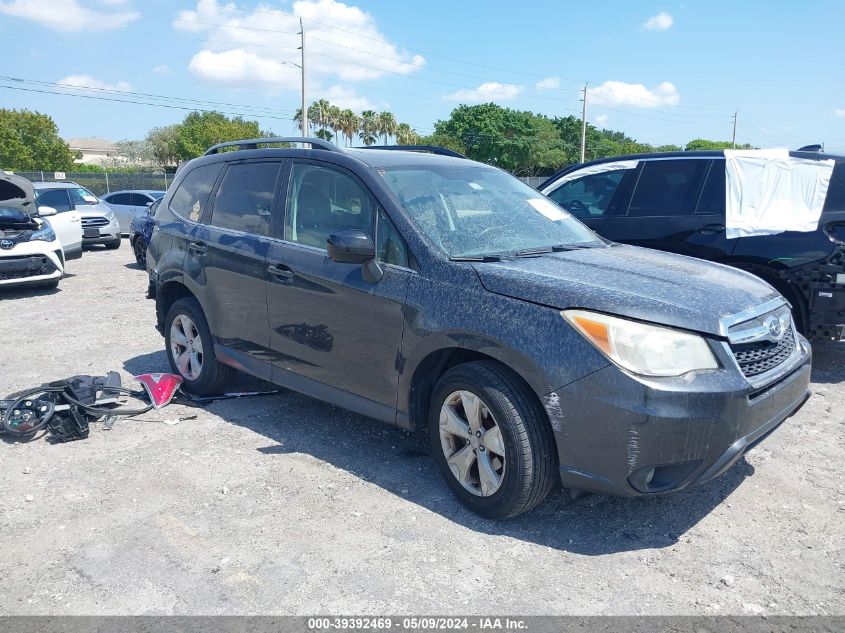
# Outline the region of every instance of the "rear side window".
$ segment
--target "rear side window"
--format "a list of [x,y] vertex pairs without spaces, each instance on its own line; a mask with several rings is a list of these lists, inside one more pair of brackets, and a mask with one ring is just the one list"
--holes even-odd
[[66,190],[62,189],[55,189],[51,190],[47,190],[37,196],[37,207],[43,206],[55,208],[59,212],[65,212],[70,211],[74,208],[71,204]]
[[170,202],[170,209],[179,216],[198,223],[203,215],[208,204],[209,195],[222,168],[222,164],[216,163],[198,167],[194,169],[184,177]]
[[549,197],[576,217],[585,219],[590,218],[602,217],[609,211],[611,202],[627,170],[616,170],[589,175],[567,182],[548,194]]
[[210,225],[265,236],[269,235],[274,197],[281,165],[277,163],[244,163],[229,166],[216,193]]
[[695,211],[698,214],[719,215],[724,216],[726,207],[726,189],[725,166],[724,160],[714,160],[711,165]]
[[676,160],[653,160],[644,162],[629,208],[628,215],[636,217],[677,216],[690,214],[694,211],[703,179],[710,161],[698,159],[680,159]]

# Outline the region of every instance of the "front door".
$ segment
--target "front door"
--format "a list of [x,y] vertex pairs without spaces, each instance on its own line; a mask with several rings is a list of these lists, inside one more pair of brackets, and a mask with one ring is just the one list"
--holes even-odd
[[82,230],[80,214],[71,202],[66,189],[49,189],[44,191],[37,197],[37,206],[53,207],[58,212],[54,215],[45,217],[61,241],[66,259],[72,259],[81,255]]
[[[330,398],[353,410],[391,421],[395,411],[398,380],[398,362],[404,323],[403,307],[409,276],[416,273],[407,268],[407,252],[404,242],[365,185],[348,171],[322,164],[296,161],[292,164],[288,180],[284,229],[269,248],[267,297],[270,325],[270,345],[274,354],[274,381],[317,397]],[[326,242],[330,234],[341,229],[362,229],[375,238],[383,275],[377,282],[365,281],[361,264],[334,263],[327,255]]]
[[621,209],[619,214],[610,220],[604,230],[604,236],[612,240],[667,251],[719,262],[726,260],[734,246],[734,241],[727,240],[725,230],[725,193],[724,162],[705,158],[650,159],[642,162],[637,174],[637,179],[627,209]]

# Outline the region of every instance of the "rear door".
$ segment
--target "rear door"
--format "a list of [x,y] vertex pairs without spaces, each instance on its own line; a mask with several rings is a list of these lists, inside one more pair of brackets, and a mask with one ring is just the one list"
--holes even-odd
[[63,189],[48,189],[41,192],[37,197],[37,207],[45,206],[55,208],[58,214],[44,218],[50,223],[62,244],[66,259],[73,259],[81,255],[82,235],[82,229],[80,215],[75,209],[70,200],[67,190]]
[[735,245],[725,237],[725,195],[724,162],[706,157],[692,157],[643,160],[637,170],[635,183],[627,207],[609,222],[605,230],[605,236],[612,240],[716,261],[725,261]]
[[254,160],[228,163],[211,200],[210,210],[197,228],[188,247],[188,259],[201,260],[205,300],[203,305],[214,336],[254,373],[270,378],[270,366],[260,363],[267,360],[269,333],[266,292],[267,270],[267,255],[272,223],[277,205],[276,195],[285,162],[278,160]]
[[[329,398],[359,412],[388,421],[394,421],[398,381],[397,360],[401,344],[404,321],[403,307],[409,278],[416,273],[408,268],[408,255],[405,243],[368,188],[351,172],[328,164],[293,161],[287,180],[286,211],[284,228],[270,246],[268,257],[269,276],[267,295],[270,324],[270,344],[275,358],[274,381],[317,397]],[[383,277],[374,284],[363,279],[361,264],[334,263],[327,255],[326,242],[330,234],[343,229],[361,229],[374,237]]]
[[132,198],[134,194],[127,192],[118,192],[106,196],[103,199],[114,212],[120,226],[121,232],[128,232],[133,214]]

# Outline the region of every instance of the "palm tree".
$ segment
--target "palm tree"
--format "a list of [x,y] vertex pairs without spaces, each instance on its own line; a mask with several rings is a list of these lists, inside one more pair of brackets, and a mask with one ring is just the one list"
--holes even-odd
[[397,122],[395,117],[392,112],[384,111],[377,115],[377,129],[379,133],[383,135],[384,145],[387,145],[388,137],[394,135],[397,130]]
[[340,121],[340,117],[341,111],[339,107],[332,105],[330,105],[327,119],[328,127],[334,132],[334,143],[338,146],[337,135],[341,128]]
[[340,129],[341,131],[347,139],[347,146],[351,145],[353,137],[357,135],[360,125],[360,118],[350,109],[345,109],[340,112],[339,121]]
[[[291,119],[296,122],[301,131],[302,129],[302,108],[297,108],[295,115]],[[313,119],[310,118],[310,107],[309,109],[309,128],[313,123]],[[303,136],[307,136],[308,131],[304,131]]]
[[414,145],[418,143],[419,137],[417,133],[406,123],[402,123],[397,126],[396,139],[397,144],[402,145]]
[[378,127],[377,113],[372,110],[366,110],[362,112],[359,136],[364,144],[364,145],[369,146],[375,144],[377,140],[377,136],[379,132]]
[[316,131],[314,134],[315,137],[320,138],[327,141],[332,141],[333,136],[332,132],[328,129],[323,128]]

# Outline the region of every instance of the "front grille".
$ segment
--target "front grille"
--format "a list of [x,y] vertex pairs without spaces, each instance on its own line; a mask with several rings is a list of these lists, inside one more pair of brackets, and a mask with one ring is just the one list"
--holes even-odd
[[109,221],[104,218],[95,217],[93,218],[82,218],[81,222],[83,228],[93,228],[105,226],[109,225]]
[[762,341],[740,344],[734,344],[730,346],[733,354],[745,377],[752,377],[760,375],[775,368],[784,362],[792,355],[796,348],[794,328],[790,326],[780,341]]
[[0,281],[6,281],[51,274],[57,270],[50,259],[46,257],[25,257],[23,258],[4,258],[3,262],[9,265],[0,269]]

